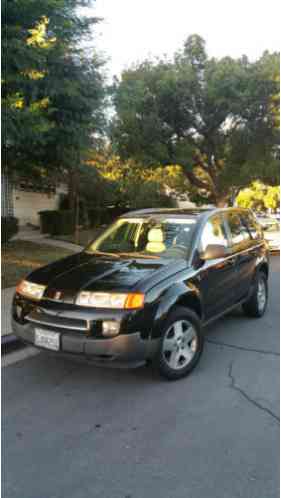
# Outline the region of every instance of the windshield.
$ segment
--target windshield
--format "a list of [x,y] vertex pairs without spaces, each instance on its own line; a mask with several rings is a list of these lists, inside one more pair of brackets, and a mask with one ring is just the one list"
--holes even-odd
[[170,258],[186,258],[189,250],[196,220],[190,216],[190,218],[140,219],[119,219],[112,225],[97,239],[90,244],[86,249],[87,253],[116,255],[117,257],[126,256],[134,257],[155,258],[163,257]]

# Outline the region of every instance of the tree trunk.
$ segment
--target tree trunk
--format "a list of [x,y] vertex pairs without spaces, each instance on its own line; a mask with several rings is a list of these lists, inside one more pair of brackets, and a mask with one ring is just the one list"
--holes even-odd
[[68,191],[69,205],[69,209],[75,212],[76,206],[77,186],[75,170],[76,169],[72,168],[69,170],[68,181]]
[[221,194],[218,194],[215,199],[215,203],[216,207],[221,208],[228,207],[229,201],[229,195],[225,194],[219,195]]
[[75,220],[75,243],[78,244],[79,244],[79,194],[77,191],[76,199],[76,203]]
[[70,169],[69,174],[68,189],[69,205],[69,209],[74,212],[75,236],[75,242],[79,245],[79,173],[78,169],[74,167]]

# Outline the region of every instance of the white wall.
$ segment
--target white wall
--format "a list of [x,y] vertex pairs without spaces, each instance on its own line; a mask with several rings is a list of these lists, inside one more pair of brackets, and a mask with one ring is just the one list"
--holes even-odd
[[39,226],[40,222],[38,212],[42,210],[50,210],[58,208],[59,196],[60,193],[66,193],[66,186],[62,186],[56,189],[56,194],[48,194],[36,192],[29,192],[21,190],[14,188],[13,193],[14,211],[14,215],[19,221],[20,226],[26,225],[28,223]]

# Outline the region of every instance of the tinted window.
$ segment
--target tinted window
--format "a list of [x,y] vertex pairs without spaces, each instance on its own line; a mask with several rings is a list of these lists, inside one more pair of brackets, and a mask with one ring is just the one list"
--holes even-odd
[[203,251],[207,248],[208,245],[213,244],[223,245],[224,247],[228,247],[228,242],[227,237],[221,216],[214,216],[207,222],[203,230],[201,238],[200,250]]
[[243,242],[250,239],[250,234],[247,228],[245,222],[244,224],[237,213],[229,213],[227,217],[228,223],[230,230],[232,240],[232,244],[235,245],[241,244]]
[[244,219],[253,239],[261,239],[262,237],[262,228],[253,215],[249,212],[244,212],[242,213],[243,221]]

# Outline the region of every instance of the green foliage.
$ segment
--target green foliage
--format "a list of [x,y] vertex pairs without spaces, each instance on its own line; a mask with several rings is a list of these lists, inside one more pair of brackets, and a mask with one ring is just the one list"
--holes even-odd
[[279,185],[277,186],[269,186],[266,193],[264,200],[264,204],[266,208],[271,209],[275,211],[279,208],[280,210],[280,187]]
[[4,0],[2,7],[2,55],[3,67],[2,74],[3,136],[2,140],[5,164],[10,172],[18,171],[25,175],[38,174],[44,176],[47,170],[49,175],[74,169],[79,165],[87,147],[93,142],[93,136],[101,133],[104,122],[104,83],[101,71],[102,62],[95,53],[87,53],[80,48],[83,42],[93,35],[93,28],[99,19],[91,17],[83,17],[77,7],[90,2],[75,0]]
[[[177,170],[167,170],[169,175],[162,175],[163,171],[148,172],[137,166],[133,163],[121,163],[118,157],[110,156],[109,159],[99,155],[99,161],[90,161],[79,168],[79,173],[77,187],[80,202],[79,213],[83,214],[87,209],[89,221],[91,226],[96,226],[100,224],[107,224],[122,213],[132,209],[136,209],[154,207],[172,207],[176,204],[173,198],[165,193],[165,184],[162,183],[163,178],[169,178],[172,185],[176,185]],[[61,207],[66,208],[70,207],[69,196]],[[83,216],[79,219],[82,224],[86,221],[87,216]]]
[[135,182],[131,182],[127,185],[127,189],[121,193],[120,198],[120,203],[127,204],[132,209],[140,209],[156,207],[175,207],[175,202],[172,197],[168,196],[162,191],[161,186],[155,182],[151,182],[141,183],[137,181]]
[[[117,156],[113,154],[111,149],[107,148],[103,153],[95,154],[88,160],[88,168],[84,183],[86,188],[90,191],[90,175],[95,181],[99,181],[99,188],[95,190],[102,194],[103,204],[112,204],[115,206],[120,206],[133,208],[157,206],[169,206],[174,205],[173,195],[186,193],[186,181],[179,166],[172,166],[164,168],[147,168],[142,165],[132,160],[123,161]],[[88,201],[91,205],[90,195],[88,195]],[[92,199],[95,198],[92,191]]]
[[13,217],[1,217],[1,239],[3,244],[6,244],[12,237],[18,233],[18,222],[17,218]]
[[279,91],[276,79],[279,69],[279,55],[266,53],[256,62],[250,63],[246,57],[237,60],[227,57],[220,59],[208,58],[205,49],[205,43],[198,35],[192,35],[186,42],[182,51],[178,52],[172,60],[146,61],[124,72],[121,81],[116,81],[113,91],[113,99],[117,113],[112,126],[112,138],[122,158],[132,158],[148,167],[164,166],[173,164],[180,165],[190,185],[205,202],[228,203],[232,187],[240,187],[259,177],[278,181],[278,135],[274,126],[274,113],[272,107],[272,97]]
[[253,209],[257,211],[263,211],[267,209],[271,209],[275,212],[280,205],[280,186],[267,186],[260,182],[256,180],[251,186],[240,191],[236,199],[237,205],[244,208],[248,208]]

